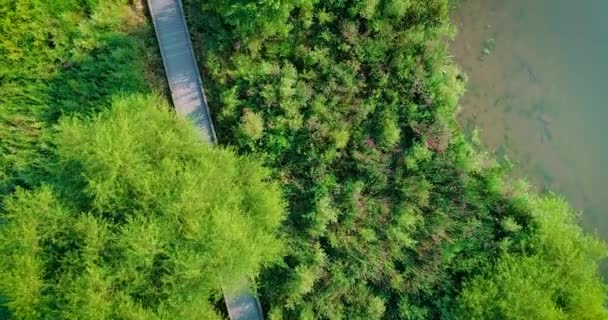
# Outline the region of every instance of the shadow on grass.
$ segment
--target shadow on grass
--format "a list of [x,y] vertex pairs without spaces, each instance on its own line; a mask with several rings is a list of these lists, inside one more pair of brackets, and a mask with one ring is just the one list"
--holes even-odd
[[[4,174],[0,183],[0,197],[10,194],[18,187],[29,189],[36,187],[48,179],[45,168],[47,163],[52,162],[52,139],[50,135],[51,129],[62,116],[90,117],[111,106],[113,98],[117,96],[141,93],[161,92],[166,94],[166,87],[158,87],[158,81],[148,81],[151,73],[156,79],[162,71],[162,65],[147,65],[152,49],[144,46],[155,45],[152,29],[147,27],[134,31],[133,36],[119,33],[107,32],[101,36],[97,46],[76,60],[58,63],[56,67],[58,71],[55,77],[45,83],[24,83],[30,87],[27,100],[18,94],[3,98],[3,104],[13,105],[12,111],[7,111],[4,116],[7,124],[0,124],[0,129],[13,132],[0,148],[0,153],[13,158],[3,163]],[[151,64],[158,64],[161,60],[151,60]]]
[[5,298],[1,296],[0,297],[0,320],[10,319],[8,309],[3,305],[7,302]]
[[102,45],[95,48],[85,57],[81,61],[64,63],[61,67],[62,71],[49,85],[50,106],[45,119],[47,123],[54,124],[61,115],[90,116],[109,107],[114,96],[118,95],[144,92],[149,91],[143,78],[144,66],[138,62],[139,51],[138,44],[133,39],[121,34],[111,34],[104,37]]
[[[9,93],[0,98],[0,104],[4,109],[0,115],[0,130],[8,132],[7,140],[1,139],[0,148],[0,208],[5,197],[9,196],[19,187],[27,190],[36,188],[43,184],[52,183],[49,167],[57,159],[53,149],[53,128],[62,116],[90,117],[105,109],[109,108],[116,97],[133,94],[162,93],[167,94],[166,84],[158,80],[164,77],[161,61],[152,55],[158,55],[153,29],[148,25],[143,25],[141,29],[131,30],[129,34],[103,31],[94,49],[79,54],[79,58],[57,62],[56,76],[45,82],[26,79],[18,79],[8,85],[19,87],[25,84],[28,88],[26,94],[18,90]],[[0,295],[0,319],[11,319],[10,313],[4,305],[8,299]]]

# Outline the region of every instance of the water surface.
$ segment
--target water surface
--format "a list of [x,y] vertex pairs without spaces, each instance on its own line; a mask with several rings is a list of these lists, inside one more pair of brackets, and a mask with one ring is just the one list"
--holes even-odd
[[564,195],[576,209],[582,212],[581,221],[585,229],[608,241],[608,167],[608,102],[608,0],[462,0],[453,17],[459,33],[451,46],[455,60],[469,77],[468,91],[461,103],[463,110],[459,117],[467,132],[478,127],[482,142],[500,157],[507,156],[515,165],[517,175],[526,177],[541,189],[552,190]]

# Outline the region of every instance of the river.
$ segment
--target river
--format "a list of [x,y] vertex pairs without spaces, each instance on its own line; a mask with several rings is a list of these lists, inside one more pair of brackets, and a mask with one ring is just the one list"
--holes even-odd
[[455,61],[469,77],[468,90],[461,102],[463,109],[458,117],[463,127],[470,134],[476,127],[482,142],[501,159],[507,158],[515,164],[514,175],[526,178],[541,190],[550,190],[564,195],[576,209],[582,212],[581,223],[586,230],[608,241],[608,102],[608,18],[608,0],[462,0],[452,17],[458,33],[450,47]]

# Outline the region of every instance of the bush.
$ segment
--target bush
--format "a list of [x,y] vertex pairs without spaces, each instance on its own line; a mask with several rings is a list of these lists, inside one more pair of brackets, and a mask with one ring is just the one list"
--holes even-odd
[[519,254],[505,254],[494,268],[488,268],[484,274],[473,279],[467,284],[459,297],[456,318],[463,319],[608,319],[608,310],[605,306],[605,302],[608,297],[608,291],[598,275],[598,262],[608,255],[605,246],[593,237],[583,234],[567,204],[553,195],[544,198],[532,200],[531,210],[535,215],[539,224],[538,232],[528,240],[534,251],[531,255]]
[[58,161],[50,168],[53,182],[33,191],[20,190],[6,201],[0,232],[0,279],[0,293],[7,298],[10,311],[18,318],[89,318],[106,319],[142,317],[155,318],[209,319],[218,317],[211,302],[219,300],[222,285],[230,285],[231,280],[254,275],[280,258],[282,246],[274,233],[283,218],[283,205],[278,186],[268,181],[268,172],[250,157],[237,157],[229,150],[210,147],[199,141],[192,126],[175,118],[159,100],[135,96],[116,100],[111,110],[103,112],[90,121],[73,118],[62,120],[54,137]]
[[[378,0],[292,1],[288,15],[270,14],[255,22],[264,23],[281,16],[269,25],[278,31],[266,36],[264,26],[257,35],[239,27],[250,25],[253,15],[235,14],[245,7],[262,14],[276,2],[244,1],[213,11],[206,1],[186,0],[186,7],[196,49],[200,51],[210,105],[216,115],[220,141],[234,146],[240,154],[253,153],[265,162],[280,182],[289,202],[289,215],[282,227],[290,245],[282,264],[261,273],[262,302],[276,319],[442,319],[452,317],[463,285],[480,274],[497,266],[505,252],[524,262],[530,254],[531,239],[538,236],[538,217],[509,191],[505,170],[473,150],[459,131],[454,116],[465,78],[448,56],[445,39],[453,34],[448,16],[451,0]],[[547,264],[558,257],[546,257],[538,264]]]
[[203,8],[221,17],[224,23],[233,27],[236,35],[247,37],[256,34],[266,36],[270,36],[279,33],[285,34],[288,30],[285,25],[290,10],[293,6],[292,1],[284,0],[211,0],[204,3]]
[[152,29],[145,21],[145,15],[126,0],[104,1],[42,1],[16,0],[0,2],[0,29],[3,30],[0,43],[0,153],[0,201],[18,186],[26,188],[37,186],[45,179],[46,165],[53,144],[47,133],[61,115],[68,114],[76,115],[93,114],[108,107],[113,95],[131,93],[148,93],[156,82],[158,71],[163,69],[159,59],[154,57],[158,54]]

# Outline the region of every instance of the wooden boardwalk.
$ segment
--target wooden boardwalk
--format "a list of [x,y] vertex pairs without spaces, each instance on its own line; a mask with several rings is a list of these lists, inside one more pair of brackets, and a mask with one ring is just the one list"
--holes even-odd
[[[204,92],[200,75],[192,47],[189,32],[185,20],[181,0],[147,0],[150,13],[154,26],[174,106],[178,114],[193,119],[205,139],[211,143],[218,143]],[[224,298],[229,315],[232,320],[263,320],[263,313],[256,295],[249,280],[245,278],[238,281],[229,289],[224,289]]]
[[216,143],[217,139],[204,92],[199,71],[192,48],[189,32],[185,23],[181,0],[148,0],[148,5],[153,22],[174,105],[177,113],[191,118],[209,142]]
[[229,315],[232,320],[263,320],[263,313],[258,299],[256,293],[251,289],[252,285],[247,278],[243,279],[231,288],[224,288],[224,297]]

